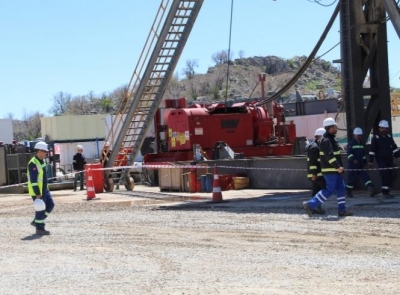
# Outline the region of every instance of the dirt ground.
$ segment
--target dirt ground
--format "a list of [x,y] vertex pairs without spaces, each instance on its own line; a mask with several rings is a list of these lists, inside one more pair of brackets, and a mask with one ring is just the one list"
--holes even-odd
[[46,225],[53,235],[41,237],[34,235],[34,228],[29,224],[33,216],[32,200],[25,196],[0,196],[0,241],[1,247],[0,294],[260,294],[398,294],[400,270],[400,237],[399,222],[400,197],[385,203],[375,203],[362,194],[348,201],[349,208],[356,213],[355,217],[337,218],[334,196],[326,206],[327,216],[308,218],[301,206],[301,202],[307,198],[307,193],[258,191],[254,193],[248,191],[237,192],[233,198],[224,192],[227,202],[221,203],[210,203],[203,197],[188,199],[153,197],[143,194],[137,197],[134,191],[130,194],[102,194],[99,201],[85,201],[83,192],[53,192],[56,206]]

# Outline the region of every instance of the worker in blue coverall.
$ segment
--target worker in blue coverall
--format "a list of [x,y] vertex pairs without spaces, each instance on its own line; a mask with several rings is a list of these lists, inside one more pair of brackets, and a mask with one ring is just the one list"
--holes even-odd
[[361,175],[360,176],[368,190],[371,198],[379,194],[379,191],[375,189],[373,184],[368,174],[364,169],[369,167],[365,152],[365,145],[362,141],[363,130],[357,126],[353,131],[354,139],[349,142],[347,146],[348,169],[348,177],[346,187],[346,197],[353,197],[352,192],[354,185],[354,180],[357,175]]
[[35,156],[29,161],[27,169],[28,183],[28,191],[33,200],[38,199],[42,199],[46,206],[45,210],[41,211],[36,211],[34,220],[31,223],[31,225],[36,227],[36,235],[49,235],[51,232],[45,229],[45,220],[49,215],[52,211],[54,207],[54,202],[52,197],[49,191],[48,186],[46,170],[46,164],[45,160],[48,150],[48,145],[44,142],[37,142],[34,148]]
[[389,124],[387,120],[381,120],[378,125],[379,129],[379,134],[377,134],[372,137],[370,150],[369,155],[369,164],[371,167],[375,157],[378,167],[383,170],[379,170],[382,185],[381,189],[384,199],[390,199],[394,197],[390,193],[390,186],[392,179],[392,173],[391,169],[394,165],[393,157],[394,155],[397,159],[400,155],[400,151],[395,143],[393,139],[388,133],[389,128]]
[[[307,166],[308,170],[307,177],[312,183],[312,197],[316,194],[322,189],[326,187],[326,183],[324,178],[321,172],[320,157],[320,150],[319,148],[320,140],[325,132],[325,128],[318,128],[314,134],[314,140],[309,143],[306,147],[307,153]],[[326,213],[322,206],[319,206],[313,210],[313,214],[324,214]]]
[[326,132],[321,139],[320,146],[320,156],[321,170],[326,182],[326,187],[317,193],[313,198],[308,201],[303,202],[303,206],[307,214],[312,217],[314,209],[321,205],[329,199],[335,191],[337,195],[338,209],[338,217],[353,216],[352,212],[346,210],[345,201],[345,184],[343,178],[343,166],[340,153],[341,153],[341,149],[335,138],[337,131],[337,124],[333,118],[327,118],[322,122]]

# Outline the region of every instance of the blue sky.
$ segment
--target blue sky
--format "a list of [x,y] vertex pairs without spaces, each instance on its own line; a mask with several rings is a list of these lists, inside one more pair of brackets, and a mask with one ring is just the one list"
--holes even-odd
[[[160,0],[67,0],[0,0],[0,103],[0,117],[5,117],[9,112],[18,118],[37,111],[49,115],[53,96],[61,91],[70,93],[74,96],[87,94],[91,91],[98,94],[110,92],[129,81],[160,3]],[[308,0],[234,0],[233,27],[231,49],[236,59],[239,51],[244,50],[245,57],[274,55],[284,58],[309,54],[318,40],[336,5],[324,7]],[[198,59],[197,73],[205,73],[212,64],[211,55],[228,48],[230,8],[231,0],[205,0],[176,70],[180,73],[187,59]],[[388,26],[389,68],[392,86],[400,87],[400,42],[390,22]],[[339,42],[339,19],[334,26],[317,55],[321,55]],[[322,58],[331,61],[340,57],[340,50],[339,46]],[[320,0],[324,4],[330,4],[334,0]]]

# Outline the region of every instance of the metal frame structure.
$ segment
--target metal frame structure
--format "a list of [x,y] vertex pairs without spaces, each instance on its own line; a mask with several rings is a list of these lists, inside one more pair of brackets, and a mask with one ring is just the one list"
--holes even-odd
[[400,1],[396,0],[382,0],[387,12],[390,19],[396,31],[399,38],[400,38]]
[[[355,127],[360,127],[364,129],[364,140],[366,140],[371,130],[376,131],[378,121],[382,119],[391,120],[389,76],[387,46],[387,20],[385,6],[388,2],[390,6],[395,5],[393,0],[341,0],[340,5],[342,73],[342,95],[344,99],[346,108],[347,130],[348,138],[352,138],[352,132]],[[368,74],[370,78],[370,87],[365,87],[364,82]],[[366,110],[364,112],[364,97],[370,97]],[[391,14],[398,17],[400,12],[397,8],[397,12],[391,10]],[[396,28],[396,22],[392,23]]]

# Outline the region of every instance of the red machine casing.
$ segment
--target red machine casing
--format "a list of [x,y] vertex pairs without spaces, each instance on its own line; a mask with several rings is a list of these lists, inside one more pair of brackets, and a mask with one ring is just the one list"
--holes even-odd
[[[249,147],[254,146],[253,134],[254,128],[252,114],[248,111],[242,113],[216,113],[210,114],[209,109],[203,108],[184,108],[171,110],[166,119],[168,127],[168,143],[169,151],[176,151],[191,150],[194,144],[200,144],[203,149],[213,149],[216,142],[223,141],[233,148],[240,147]],[[218,108],[223,112],[223,107],[217,106],[214,108]]]
[[[258,106],[253,103],[236,103],[230,107],[226,107],[223,103],[211,104],[197,104],[187,107],[182,98],[173,103],[169,102],[165,105],[169,107],[174,106],[177,108],[167,108],[158,110],[155,122],[158,146],[158,152],[153,154],[145,154],[144,163],[160,163],[192,160],[194,156],[193,151],[194,144],[200,145],[207,158],[211,159],[217,142],[224,142],[237,153],[247,157],[257,157],[291,155],[296,134],[296,126],[291,122],[285,122],[283,106],[272,104],[273,109],[271,110],[264,106]],[[269,112],[273,113],[274,119],[270,117]]]

